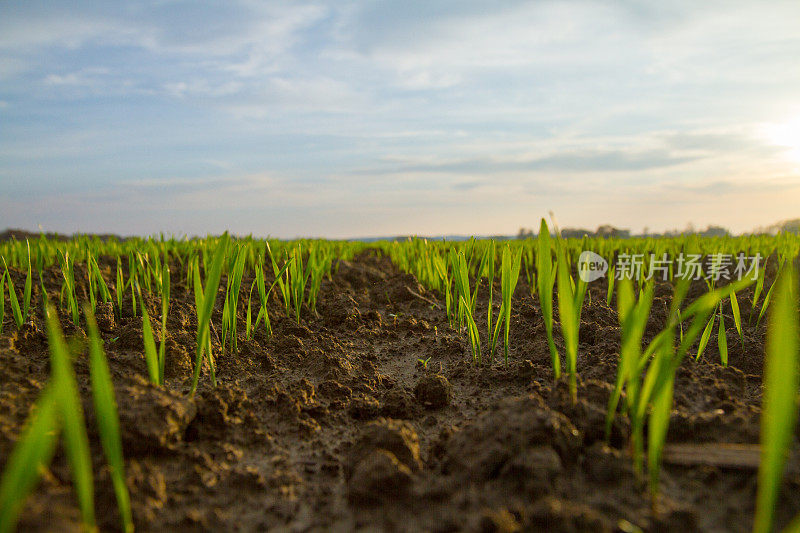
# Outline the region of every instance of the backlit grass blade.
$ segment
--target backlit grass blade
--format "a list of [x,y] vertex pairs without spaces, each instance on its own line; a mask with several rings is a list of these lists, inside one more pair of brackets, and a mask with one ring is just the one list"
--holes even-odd
[[[489,292],[489,300],[487,310],[487,338],[493,339],[492,323],[493,319],[493,287],[496,269],[495,266],[495,254],[496,249],[494,240],[490,240],[486,252],[489,259],[485,267],[485,274],[488,280]],[[495,345],[493,341],[490,350],[490,358],[493,362],[494,358]],[[500,319],[498,316],[498,322]]]
[[288,271],[290,292],[297,324],[300,324],[301,316],[301,310],[304,299],[305,289],[310,273],[310,269],[304,269],[303,260],[303,253],[299,243],[292,253],[293,260]]
[[230,340],[230,347],[233,353],[238,352],[237,312],[236,312],[243,273],[248,249],[246,245],[240,247],[237,253],[232,270],[229,275],[228,288],[226,292],[226,302],[228,306],[228,311],[227,324],[223,325]]
[[265,328],[269,337],[272,333],[271,326],[268,315],[267,308],[267,293],[265,285],[265,279],[263,269],[263,257],[259,255],[256,267],[255,278],[254,282],[257,288],[259,296],[260,306],[259,314],[257,316],[254,328],[258,327],[259,322],[263,317],[265,324]]
[[466,325],[470,341],[470,346],[473,358],[473,364],[482,364],[482,357],[480,344],[479,333],[472,312],[472,298],[469,283],[469,272],[466,259],[463,251],[451,252],[451,259],[453,266],[454,278],[459,300],[459,324]]
[[[218,243],[213,257],[211,269],[207,274],[206,284],[203,290],[203,297],[202,306],[198,315],[197,345],[196,352],[195,366],[190,394],[194,396],[199,380],[200,372],[205,351],[205,345],[209,342],[210,334],[210,321],[219,286],[224,261],[228,245],[228,236],[226,231]],[[212,357],[209,352],[208,355],[210,362]]]
[[133,256],[132,252],[128,254],[129,277],[127,284],[131,289],[132,309],[132,316],[136,317],[137,310],[136,301],[136,292],[135,288],[137,280],[137,272],[136,263]]
[[[661,461],[669,424],[673,401],[674,383],[674,373],[668,379],[660,394],[654,400],[648,423],[648,433],[647,460],[649,489],[655,505],[655,499],[658,493]],[[665,344],[665,349],[671,351],[672,347]]]
[[578,320],[575,308],[575,294],[572,287],[573,283],[568,268],[567,260],[563,244],[559,241],[557,245],[558,258],[557,275],[558,308],[562,334],[564,340],[570,395],[573,401],[577,401],[577,367],[578,329]]
[[0,334],[2,334],[3,324],[5,313],[5,299],[4,294],[5,292],[6,274],[5,271],[1,277],[0,275]]
[[770,303],[771,297],[774,289],[783,269],[779,267],[778,273],[776,279],[772,284],[768,290],[760,309],[756,325],[757,329],[763,317],[766,313],[768,307]]
[[140,301],[142,316],[143,342],[145,359],[149,377],[151,382],[157,385],[161,384],[159,380],[159,360],[149,316],[144,303],[144,299],[140,296]]
[[72,473],[74,485],[83,521],[87,529],[95,528],[93,475],[88,440],[80,398],[70,356],[54,309],[50,308],[45,312],[46,316],[51,366],[52,385],[54,389],[62,423],[64,443]]
[[553,305],[552,298],[556,272],[553,268],[552,263],[550,236],[548,227],[544,218],[542,218],[537,243],[537,285],[539,301],[546,332],[551,358],[551,364],[555,379],[559,379],[561,375],[561,369],[560,358],[553,337]]
[[[289,316],[291,307],[291,294],[287,278],[288,277],[287,270],[279,268],[275,256],[272,252],[268,241],[266,244],[266,250],[269,254],[276,281],[280,290],[287,318]],[[288,265],[289,260],[287,257],[284,262],[284,268]],[[279,275],[282,271],[283,274]]]
[[[40,289],[42,301],[44,308],[47,308],[49,304],[49,299],[45,288],[43,279],[40,270],[39,275],[40,285]],[[3,308],[2,302],[0,302],[0,324],[2,323]],[[2,285],[0,283],[0,294],[3,294]],[[0,333],[2,333],[2,326],[0,325],[0,329]]]
[[42,470],[47,467],[52,459],[58,439],[57,399],[53,385],[48,385],[37,401],[23,431],[5,465],[0,483],[0,532],[14,531],[17,520],[27,498],[39,481]]
[[448,321],[451,327],[455,327],[457,319],[453,303],[452,290],[452,280],[448,272],[448,266],[445,260],[441,256],[436,256],[433,260],[433,266],[439,277],[440,287],[444,287],[445,299],[445,305]]
[[125,287],[123,271],[122,270],[121,261],[119,257],[117,257],[116,279],[115,290],[116,296],[118,318],[122,318],[122,307]]
[[93,313],[88,308],[84,308],[89,337],[89,358],[93,400],[101,443],[110,468],[110,475],[114,489],[120,515],[122,530],[128,533],[133,531],[129,492],[125,480],[125,472],[116,399],[106,357],[103,351],[102,343]]
[[750,317],[748,324],[751,324],[753,315],[752,310],[754,310],[756,306],[761,293],[763,291],[763,287],[765,278],[766,268],[766,260],[764,265],[765,266],[758,271],[757,279],[752,300],[752,306],[751,310]]
[[62,254],[59,249],[58,256],[61,267],[62,275],[64,282],[62,286],[62,295],[66,292],[69,309],[70,310],[73,324],[78,325],[79,321],[79,312],[75,287],[73,260],[68,251]]
[[27,273],[23,293],[23,301],[22,314],[23,322],[27,320],[29,316],[32,285],[32,272],[30,248],[30,243],[26,238],[27,258]]
[[519,277],[521,258],[521,248],[512,254],[508,246],[505,246],[503,253],[501,271],[502,303],[504,314],[504,355],[506,367],[508,365],[510,321],[511,317],[511,300]]
[[464,310],[464,317],[470,342],[470,346],[473,356],[473,363],[480,365],[482,362],[481,349],[478,329],[471,312],[470,305],[462,295],[460,295],[460,302]]
[[23,317],[12,278],[6,264],[5,258],[2,259],[5,267],[5,273],[4,275],[8,283],[8,295],[11,306],[12,314],[17,329],[21,328],[24,321]]
[[638,395],[639,385],[639,363],[642,357],[641,342],[650,312],[654,295],[654,287],[652,282],[648,283],[640,295],[638,302],[634,302],[634,295],[632,283],[629,279],[622,279],[617,286],[617,296],[618,318],[621,329],[621,345],[615,387],[609,399],[605,428],[605,439],[609,441],[611,428],[623,387],[627,389],[629,403],[634,404]]
[[798,317],[797,307],[798,287],[796,271],[789,262],[776,282],[778,286],[770,321],[767,339],[761,421],[761,459],[758,477],[758,489],[754,527],[755,533],[766,533],[772,530],[772,523],[788,449],[791,443],[797,416],[798,372]]
[[96,310],[96,302],[94,284],[94,278],[92,274],[91,263],[91,251],[88,252],[87,265],[86,276],[89,295],[89,299],[92,310]]
[[698,347],[696,356],[696,360],[700,360],[710,339],[712,333],[716,315],[712,314],[708,320],[700,340]]
[[170,293],[170,270],[167,262],[165,260],[163,267],[161,278],[162,291],[161,292],[162,314],[162,322],[161,337],[158,355],[158,384],[164,384],[165,357],[165,351],[167,332],[167,323],[169,307]]
[[251,288],[248,294],[247,306],[246,315],[246,321],[245,338],[249,341],[251,337],[252,321],[252,300],[253,290],[256,285],[255,279],[251,285]]
[[107,302],[111,301],[111,294],[105,281],[95,258],[91,258],[90,267],[93,276],[97,284],[98,290],[103,301],[103,302]]
[[725,326],[724,321],[724,316],[722,312],[722,306],[720,306],[719,311],[718,345],[718,348],[722,365],[726,367],[728,366],[728,356],[727,339]]
[[744,338],[741,321],[741,315],[737,297],[736,292],[732,292],[730,298],[731,307],[735,326],[741,342],[744,346]]

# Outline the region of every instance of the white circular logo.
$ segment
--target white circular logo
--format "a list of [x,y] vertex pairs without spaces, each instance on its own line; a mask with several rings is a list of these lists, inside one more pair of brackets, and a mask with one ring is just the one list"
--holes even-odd
[[578,273],[581,280],[588,283],[603,277],[608,270],[608,262],[600,255],[590,251],[583,251],[580,256],[578,262]]

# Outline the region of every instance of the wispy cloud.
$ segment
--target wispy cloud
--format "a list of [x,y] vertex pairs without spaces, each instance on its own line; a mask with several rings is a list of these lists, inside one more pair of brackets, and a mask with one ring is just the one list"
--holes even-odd
[[173,228],[201,233],[212,223],[195,213],[208,209],[244,232],[343,236],[370,233],[508,233],[553,208],[565,224],[591,226],[598,222],[665,227],[706,219],[740,229],[798,215],[788,198],[797,192],[800,162],[790,134],[780,143],[763,134],[764,124],[791,130],[800,110],[800,72],[795,67],[800,41],[794,22],[800,15],[797,2],[777,0],[768,7],[746,2],[607,3],[598,1],[486,2],[265,2],[241,1],[192,5],[176,2],[81,4],[50,2],[46,9],[26,2],[4,7],[0,22],[0,183],[4,184],[3,215],[22,224],[43,220],[67,226],[133,224],[137,210],[147,213],[147,224],[125,233]]

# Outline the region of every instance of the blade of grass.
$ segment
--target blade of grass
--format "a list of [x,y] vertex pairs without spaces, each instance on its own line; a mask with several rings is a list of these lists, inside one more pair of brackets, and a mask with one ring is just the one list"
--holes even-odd
[[562,334],[564,339],[570,395],[573,403],[577,401],[577,369],[578,325],[575,307],[575,294],[572,287],[573,282],[569,273],[563,244],[557,240],[557,254],[558,258],[557,275],[558,308]]
[[510,324],[511,314],[511,301],[519,276],[521,260],[521,248],[512,254],[509,247],[507,245],[503,252],[501,271],[502,303],[504,314],[504,355],[506,367],[508,364],[508,357]]
[[5,271],[1,277],[0,275],[0,334],[2,334],[4,317],[5,317],[5,298],[4,296],[5,292],[6,274]]
[[718,348],[722,365],[726,367],[728,366],[728,354],[726,330],[724,322],[724,316],[722,312],[722,307],[720,304],[719,313],[718,344]]
[[149,377],[151,382],[157,385],[161,384],[159,380],[159,359],[151,326],[149,314],[146,309],[143,299],[140,292],[140,303],[142,315],[143,342],[145,359]]
[[129,533],[133,531],[129,492],[125,480],[125,471],[116,399],[108,365],[102,346],[102,342],[94,316],[90,309],[85,307],[84,311],[89,335],[89,352],[90,374],[92,386],[92,394],[101,444],[108,462],[123,531]]
[[743,347],[744,345],[744,338],[741,321],[741,317],[740,308],[738,303],[738,299],[735,291],[731,293],[730,300],[731,307],[734,320],[734,324],[740,339]]
[[537,242],[537,284],[540,307],[543,317],[551,359],[551,363],[555,380],[560,379],[561,373],[560,357],[553,339],[553,303],[552,298],[556,272],[553,268],[551,253],[550,233],[546,221],[542,217]]
[[170,269],[167,261],[163,263],[162,277],[162,290],[161,294],[162,312],[162,322],[161,337],[158,355],[158,382],[163,385],[164,381],[165,359],[165,351],[167,332],[167,323],[169,307],[170,293]]
[[11,276],[5,261],[5,258],[3,258],[5,269],[5,277],[8,282],[8,293],[11,306],[12,314],[17,329],[21,328],[24,321],[22,313]]
[[[228,245],[228,236],[227,231],[218,243],[213,257],[211,269],[207,274],[206,284],[203,290],[203,298],[202,307],[198,316],[197,344],[195,366],[190,394],[193,396],[197,388],[206,344],[210,342],[210,321],[219,286],[224,261]],[[212,361],[212,354],[208,353],[209,360]]]
[[710,317],[701,337],[700,340],[697,351],[696,358],[699,361],[706,348],[709,341],[712,333],[716,315],[712,314]]
[[37,401],[22,433],[9,457],[0,480],[0,531],[5,532],[14,531],[20,513],[28,496],[38,483],[43,469],[49,465],[55,451],[59,433],[57,397],[53,385],[48,385]]
[[95,528],[93,475],[88,441],[78,388],[69,353],[54,309],[50,308],[45,312],[46,316],[50,354],[52,382],[57,399],[63,429],[64,443],[72,473],[73,481],[84,525],[91,530]]
[[797,417],[798,369],[798,314],[797,307],[798,289],[797,274],[790,261],[776,282],[778,288],[769,326],[767,340],[761,422],[761,459],[758,477],[758,488],[754,526],[754,533],[766,533],[772,530],[774,512],[787,455]]
[[23,322],[27,320],[29,316],[32,285],[32,272],[30,248],[30,244],[27,238],[26,240],[27,256],[27,273],[23,293],[23,303],[22,314]]

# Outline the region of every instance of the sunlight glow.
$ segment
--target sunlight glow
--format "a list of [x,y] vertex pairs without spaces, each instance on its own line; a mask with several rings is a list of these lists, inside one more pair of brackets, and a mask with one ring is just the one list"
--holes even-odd
[[770,124],[764,127],[764,132],[765,136],[769,142],[775,145],[788,148],[786,155],[796,162],[800,163],[800,114],[785,122],[781,123]]

